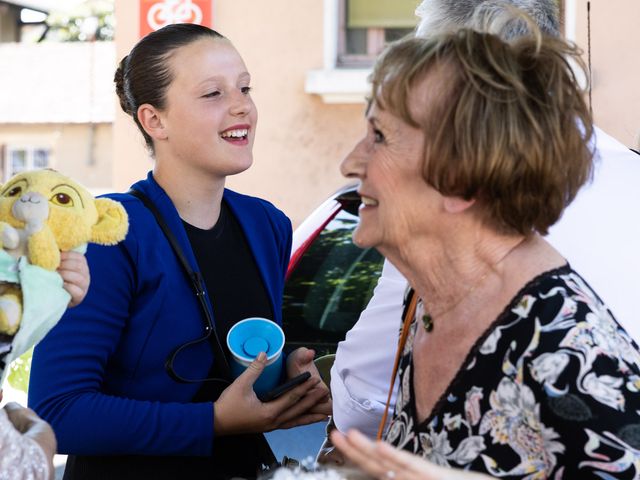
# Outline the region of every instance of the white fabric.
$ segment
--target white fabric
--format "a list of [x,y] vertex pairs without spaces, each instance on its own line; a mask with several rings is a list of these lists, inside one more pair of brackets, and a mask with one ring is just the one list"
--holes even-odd
[[0,408],[0,480],[44,480],[50,478],[49,465],[46,455],[42,448],[33,439],[26,437],[16,430],[8,418],[6,411]]
[[[640,322],[637,321],[640,298],[640,249],[636,247],[640,242],[640,157],[601,130],[596,129],[596,166],[593,183],[584,187],[556,225],[551,230],[547,239],[568,259],[574,269],[584,277],[634,339],[640,339]],[[341,432],[355,427],[370,437],[375,437],[385,403],[397,344],[406,281],[389,262],[385,262],[382,274],[369,304],[343,342],[339,343],[331,376],[334,422]],[[395,405],[395,389],[391,405]]]
[[596,128],[596,166],[593,182],[582,189],[574,202],[569,205],[560,221],[550,229],[547,240],[566,257],[572,266],[590,285],[610,309],[615,317],[636,341],[640,340],[640,179],[640,156],[601,130]]
[[[357,322],[347,334],[345,340],[339,343],[331,373],[331,386],[333,402],[333,420],[339,430],[345,432],[350,428],[356,428],[370,437],[375,437],[387,397],[401,324],[402,304],[407,282],[397,269],[389,262],[385,261],[382,273],[371,300]],[[395,406],[395,392],[391,404]]]

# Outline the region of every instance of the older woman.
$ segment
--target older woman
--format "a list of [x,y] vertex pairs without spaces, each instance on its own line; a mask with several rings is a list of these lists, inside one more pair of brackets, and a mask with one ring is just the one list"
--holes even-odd
[[[585,280],[541,237],[558,219],[592,172],[592,154],[587,145],[592,132],[591,118],[568,59],[580,63],[577,51],[560,40],[536,35],[508,44],[491,35],[466,30],[429,40],[413,38],[392,45],[379,60],[373,73],[373,97],[367,113],[368,131],[341,166],[345,176],[359,179],[362,204],[354,242],[363,247],[375,246],[407,277],[419,301],[399,363],[400,390],[395,412],[385,441],[436,463],[511,478],[582,478],[615,474],[633,478],[640,461],[640,356],[636,346]],[[347,456],[377,478],[440,478],[443,470],[350,433],[345,437],[335,431],[331,439]]]

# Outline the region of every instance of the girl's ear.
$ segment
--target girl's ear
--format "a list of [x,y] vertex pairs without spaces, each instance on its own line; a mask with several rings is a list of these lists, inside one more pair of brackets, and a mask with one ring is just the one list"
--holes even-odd
[[149,104],[142,104],[138,109],[137,114],[137,118],[147,134],[154,140],[164,140],[169,137],[159,112],[156,108]]

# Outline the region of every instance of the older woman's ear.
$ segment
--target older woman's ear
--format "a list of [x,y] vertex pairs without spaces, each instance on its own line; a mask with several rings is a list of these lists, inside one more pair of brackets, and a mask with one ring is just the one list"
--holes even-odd
[[465,200],[464,198],[456,196],[443,196],[443,205],[446,212],[451,213],[461,213],[469,208],[475,203],[475,199]]

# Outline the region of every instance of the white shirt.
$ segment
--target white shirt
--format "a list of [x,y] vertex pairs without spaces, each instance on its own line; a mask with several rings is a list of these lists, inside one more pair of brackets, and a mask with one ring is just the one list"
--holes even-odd
[[[640,246],[640,208],[640,157],[596,127],[596,164],[593,183],[585,186],[557,224],[550,231],[547,240],[567,258],[574,269],[584,277],[634,339],[640,339],[640,323],[636,319],[640,310]],[[390,262],[385,262],[382,274],[369,304],[343,342],[339,343],[331,376],[334,422],[340,431],[356,428],[371,437],[375,437],[386,401],[399,334],[403,297],[408,283]],[[395,405],[395,387],[390,409]]]

